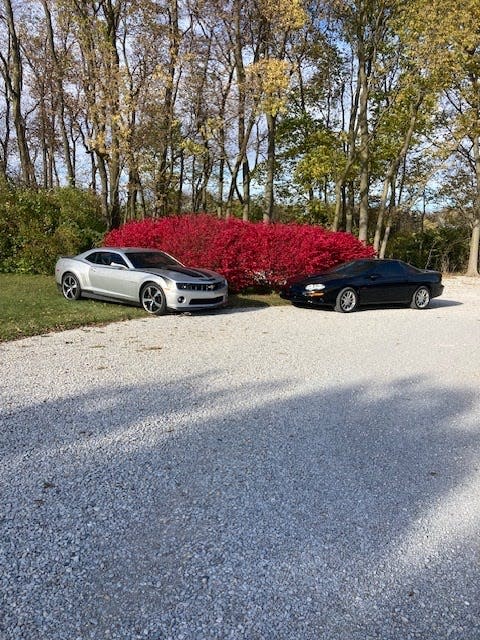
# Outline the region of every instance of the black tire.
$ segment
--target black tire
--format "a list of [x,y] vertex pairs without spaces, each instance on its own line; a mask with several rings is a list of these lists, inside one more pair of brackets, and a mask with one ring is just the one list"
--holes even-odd
[[431,297],[429,289],[425,286],[421,286],[416,289],[413,295],[410,305],[411,308],[421,310],[427,308],[430,302]]
[[65,298],[70,301],[77,300],[81,297],[81,289],[79,281],[77,277],[73,273],[67,272],[62,276],[61,287],[62,293]]
[[166,300],[165,295],[161,287],[155,283],[149,282],[142,287],[140,294],[140,301],[144,310],[153,315],[162,315],[166,313]]
[[336,298],[335,311],[343,313],[350,313],[356,310],[358,303],[358,296],[356,292],[353,288],[347,287],[340,291]]

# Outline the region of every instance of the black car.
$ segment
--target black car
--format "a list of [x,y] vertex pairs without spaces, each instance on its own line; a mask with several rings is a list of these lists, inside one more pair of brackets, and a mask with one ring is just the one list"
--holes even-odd
[[345,263],[317,274],[294,278],[288,281],[280,294],[282,298],[290,300],[296,305],[331,306],[337,311],[347,313],[354,311],[359,305],[405,304],[417,309],[424,309],[429,305],[430,299],[441,295],[443,291],[441,272],[419,269],[399,260],[360,259]]

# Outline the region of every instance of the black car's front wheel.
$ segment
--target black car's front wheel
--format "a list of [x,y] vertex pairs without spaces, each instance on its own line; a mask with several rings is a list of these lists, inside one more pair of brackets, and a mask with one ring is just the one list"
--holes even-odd
[[357,308],[358,304],[358,296],[356,292],[353,288],[348,287],[341,290],[337,296],[336,303],[334,308],[336,312],[348,313],[352,312]]
[[415,309],[425,309],[429,304],[431,298],[429,288],[422,286],[417,288],[413,295],[410,306]]
[[155,315],[163,315],[166,311],[166,300],[165,295],[160,286],[153,283],[147,283],[142,289],[140,295],[140,300],[143,308],[149,313]]

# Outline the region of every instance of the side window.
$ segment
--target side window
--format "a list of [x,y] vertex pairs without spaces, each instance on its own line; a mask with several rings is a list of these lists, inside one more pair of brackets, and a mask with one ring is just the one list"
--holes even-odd
[[383,277],[401,276],[405,275],[404,269],[399,263],[395,262],[384,262],[383,264],[379,263],[379,272]]
[[86,259],[89,262],[97,265],[110,266],[112,262],[128,267],[127,263],[121,255],[116,253],[105,251],[98,251],[89,255]]
[[95,252],[93,253],[92,253],[88,256],[85,259],[89,262],[94,264],[98,264],[99,262],[99,258],[101,254],[99,252]]
[[111,262],[110,253],[106,252],[99,252],[98,254],[98,258],[96,263],[99,265],[108,266]]
[[421,271],[417,268],[413,266],[406,263],[403,263],[402,265],[406,272],[411,275],[418,275],[420,272]]
[[109,260],[108,264],[110,264],[113,262],[124,266],[127,267],[127,265],[125,261],[121,255],[119,254],[113,253],[109,253],[108,256],[109,256]]

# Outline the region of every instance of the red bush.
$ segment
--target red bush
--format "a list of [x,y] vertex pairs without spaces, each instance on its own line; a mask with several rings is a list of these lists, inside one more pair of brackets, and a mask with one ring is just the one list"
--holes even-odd
[[265,287],[277,289],[290,277],[299,274],[314,273],[351,259],[374,256],[373,247],[364,245],[353,236],[343,232],[332,232],[316,226],[295,224],[281,224],[265,225],[261,223],[244,222],[237,219],[222,220],[208,214],[188,214],[184,215],[130,222],[108,233],[105,239],[105,246],[121,246],[146,247],[162,249],[188,265],[213,269],[226,277],[232,292],[237,292],[250,287]]

